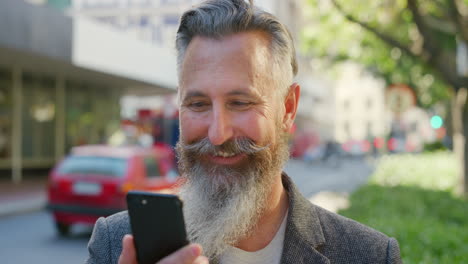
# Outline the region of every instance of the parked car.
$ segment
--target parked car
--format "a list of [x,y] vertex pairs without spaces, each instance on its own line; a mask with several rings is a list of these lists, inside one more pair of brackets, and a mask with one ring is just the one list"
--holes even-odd
[[117,147],[98,145],[87,145],[73,148],[70,154],[54,167],[49,176],[48,189],[48,209],[52,212],[57,231],[61,235],[67,235],[72,225],[77,223],[92,224],[101,216],[107,216],[126,209],[126,193],[131,190],[138,190],[169,193],[174,192],[174,188],[180,179],[175,169],[173,152],[161,151],[157,148],[149,149],[138,147]]
[[357,157],[362,156],[370,152],[371,150],[371,145],[369,141],[365,140],[350,140],[342,144],[342,148],[344,152],[348,155]]

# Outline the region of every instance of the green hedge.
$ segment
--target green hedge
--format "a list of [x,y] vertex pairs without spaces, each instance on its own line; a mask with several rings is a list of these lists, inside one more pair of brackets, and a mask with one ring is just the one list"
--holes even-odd
[[465,199],[455,196],[453,191],[456,185],[456,178],[454,158],[452,153],[442,152],[444,153],[430,153],[418,155],[395,155],[383,157],[380,162],[368,185],[363,186],[350,196],[351,207],[339,213],[372,227],[398,239],[404,263],[468,263],[468,203]]
[[376,184],[384,186],[413,186],[433,190],[443,190],[453,192],[457,184],[456,160],[452,152],[432,152],[434,153],[412,154],[408,154],[388,155],[381,157],[377,164],[375,172],[371,177],[370,182]]

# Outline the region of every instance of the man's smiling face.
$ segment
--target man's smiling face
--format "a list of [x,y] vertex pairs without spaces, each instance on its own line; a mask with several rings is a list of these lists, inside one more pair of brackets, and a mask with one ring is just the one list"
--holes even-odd
[[[271,63],[268,37],[263,32],[248,32],[231,35],[218,40],[196,36],[191,42],[185,54],[184,62],[182,66],[179,95],[180,105],[181,139],[184,143],[189,144],[207,138],[212,145],[219,146],[235,138],[248,138],[258,145],[263,146],[276,143],[279,118],[284,111],[279,99],[272,80],[272,67]],[[231,153],[224,151],[218,151],[203,158],[210,163],[220,165],[235,165],[244,162],[247,156],[242,153]]]
[[269,199],[275,191],[282,190],[280,177],[281,171],[289,156],[287,141],[287,133],[294,119],[300,87],[293,85],[286,97],[274,78],[279,78],[272,63],[269,38],[266,34],[259,32],[246,32],[231,35],[218,39],[195,37],[188,46],[180,74],[180,86],[179,90],[181,138],[176,148],[179,158],[179,166],[181,173],[186,179],[180,193],[185,202],[184,213],[189,238],[203,246],[204,253],[211,258],[222,253],[228,245],[234,245],[249,235],[266,208]]

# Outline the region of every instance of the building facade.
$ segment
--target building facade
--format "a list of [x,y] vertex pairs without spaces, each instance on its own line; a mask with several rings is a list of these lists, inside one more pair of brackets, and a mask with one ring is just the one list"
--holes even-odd
[[335,82],[335,105],[336,109],[335,130],[335,138],[340,142],[344,142],[352,140],[368,140],[377,137],[384,137],[389,130],[390,118],[390,114],[386,108],[385,97],[385,82],[377,79],[359,66],[352,63],[346,63],[339,66],[339,70],[341,78]]
[[[297,125],[298,129],[308,130],[318,135],[322,142],[331,140],[343,143],[350,140],[362,140],[371,137],[383,136],[387,129],[385,124],[389,122],[385,112],[384,95],[384,84],[373,77],[366,74],[356,66],[342,66],[345,70],[338,75],[334,75],[324,69],[315,66],[315,60],[300,52],[301,38],[302,31],[308,22],[304,15],[306,0],[257,0],[254,4],[276,15],[290,30],[296,45],[299,68],[299,73],[295,81],[301,84],[302,89],[301,102],[298,110]],[[179,18],[183,11],[203,0],[73,0],[65,12],[74,17],[86,17],[107,25],[154,45],[173,49],[176,32]],[[124,112],[129,116],[137,112],[134,104],[126,104]],[[151,105],[160,105],[161,98],[144,98]],[[142,101],[140,98],[133,101]],[[354,71],[351,75],[348,71]]]
[[8,173],[15,182],[21,181],[23,169],[34,168],[49,168],[69,152],[70,148],[77,145],[103,143],[104,139],[120,126],[120,98],[128,94],[166,94],[175,92],[176,82],[175,59],[168,50],[159,49],[123,34],[85,19],[77,19],[66,16],[58,10],[22,1],[6,0],[0,2],[0,171]]

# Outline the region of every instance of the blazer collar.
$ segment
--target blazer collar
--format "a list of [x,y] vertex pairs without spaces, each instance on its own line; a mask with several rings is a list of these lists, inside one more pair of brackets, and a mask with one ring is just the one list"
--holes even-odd
[[282,176],[283,185],[288,193],[289,205],[288,215],[281,263],[289,264],[290,263],[305,264],[309,263],[313,264],[330,263],[329,259],[320,253],[320,247],[324,245],[326,242],[321,226],[320,220],[316,211],[316,207],[303,196],[288,176],[284,172]]

